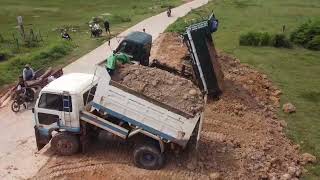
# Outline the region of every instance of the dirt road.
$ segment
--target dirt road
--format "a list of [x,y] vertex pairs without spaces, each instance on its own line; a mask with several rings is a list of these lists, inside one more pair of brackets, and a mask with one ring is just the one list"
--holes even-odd
[[39,154],[36,149],[33,129],[33,125],[32,114],[30,110],[15,114],[8,107],[4,107],[6,108],[0,109],[0,130],[1,134],[0,139],[0,179],[23,179],[31,176],[35,174],[39,169],[47,160],[49,158],[48,153]]
[[[0,133],[1,131],[0,140],[0,179],[24,179],[32,177],[47,161],[50,156],[50,152],[48,152],[37,154],[34,136],[32,114],[30,110],[16,114],[12,113],[9,107],[0,108]],[[130,28],[126,31],[120,34],[119,36],[123,36],[132,31],[146,29],[146,32],[150,33],[154,39],[162,32],[166,29],[167,26],[175,21],[179,17],[183,16],[191,10],[207,3],[209,0],[195,0],[180,6],[172,10],[172,17],[168,18],[165,12],[147,19]],[[107,43],[102,45],[76,61],[65,67],[64,72],[68,73],[73,72],[85,72],[90,73],[94,71],[94,65],[104,60],[112,52]],[[115,49],[118,43],[118,39],[114,37],[111,41],[111,48]]]

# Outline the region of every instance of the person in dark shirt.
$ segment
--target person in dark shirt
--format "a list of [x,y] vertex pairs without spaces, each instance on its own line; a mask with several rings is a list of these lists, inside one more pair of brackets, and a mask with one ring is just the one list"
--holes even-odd
[[107,32],[108,32],[110,36],[110,24],[106,19],[104,22],[104,26],[107,34]]
[[68,40],[72,40],[70,35],[65,31],[62,31],[61,33],[61,37],[64,39]]

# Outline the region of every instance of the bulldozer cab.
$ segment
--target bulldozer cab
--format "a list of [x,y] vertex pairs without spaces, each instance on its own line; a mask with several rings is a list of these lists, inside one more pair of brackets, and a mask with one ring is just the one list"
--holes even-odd
[[126,54],[132,56],[132,60],[138,62],[142,65],[147,66],[149,65],[149,59],[152,42],[152,36],[149,34],[142,32],[132,32],[125,37],[119,45],[117,49],[116,48],[115,53],[121,52]]

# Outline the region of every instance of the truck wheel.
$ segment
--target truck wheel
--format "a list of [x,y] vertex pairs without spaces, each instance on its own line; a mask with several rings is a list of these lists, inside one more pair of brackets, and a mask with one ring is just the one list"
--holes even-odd
[[159,148],[152,144],[144,144],[146,145],[142,145],[138,146],[135,148],[133,153],[134,157],[134,163],[137,167],[150,170],[154,170],[159,169],[163,166],[164,162],[164,155],[161,153]]
[[54,136],[51,141],[51,145],[56,152],[60,155],[67,156],[71,155],[77,152],[78,152],[80,146],[79,139],[77,136],[66,132],[60,132]]

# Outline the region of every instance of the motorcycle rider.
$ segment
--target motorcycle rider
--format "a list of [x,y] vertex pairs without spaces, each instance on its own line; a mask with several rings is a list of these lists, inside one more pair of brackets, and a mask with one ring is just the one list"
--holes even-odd
[[27,97],[27,91],[26,87],[25,82],[22,76],[19,76],[19,80],[16,90],[16,94],[21,98],[24,103],[23,104],[24,108],[27,109],[27,105],[26,101]]
[[170,5],[167,10],[167,16],[170,17],[171,17],[171,9],[172,9]]
[[23,70],[23,74],[22,72],[23,76],[23,80],[25,81],[28,81],[33,79],[35,74],[33,70],[30,66],[29,64],[26,64]]

